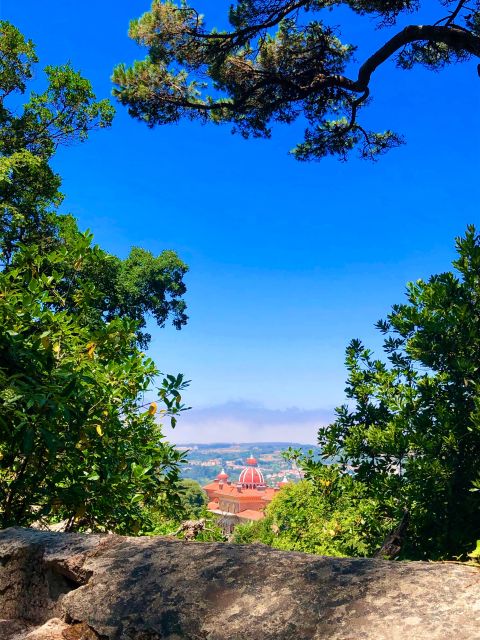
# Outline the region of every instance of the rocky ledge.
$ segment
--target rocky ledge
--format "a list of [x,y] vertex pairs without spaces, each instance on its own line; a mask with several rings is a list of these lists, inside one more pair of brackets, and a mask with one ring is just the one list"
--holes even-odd
[[313,640],[480,639],[480,570],[452,563],[390,562],[380,560],[331,558],[275,550],[262,545],[239,545],[215,543],[189,543],[161,537],[130,538],[126,537],[55,533],[14,528],[0,531],[0,640]]

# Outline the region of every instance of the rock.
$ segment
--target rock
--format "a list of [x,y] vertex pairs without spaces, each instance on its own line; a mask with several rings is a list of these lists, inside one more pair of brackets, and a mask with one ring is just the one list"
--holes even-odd
[[[26,633],[31,629],[31,625],[27,623],[20,620],[0,619],[0,640],[17,640],[25,638]],[[0,609],[0,615],[2,612],[1,607]]]
[[390,562],[378,559],[351,559],[323,557],[275,550],[263,545],[238,545],[218,543],[191,543],[158,537],[126,538],[113,535],[105,536],[55,533],[22,529],[8,529],[0,532],[0,616],[12,626],[10,635],[0,619],[0,640],[7,640],[217,640],[393,640],[408,638],[415,640],[480,640],[480,570],[454,563]]
[[57,618],[53,618],[44,624],[29,633],[25,636],[25,640],[65,640],[64,632],[70,629],[70,625]]

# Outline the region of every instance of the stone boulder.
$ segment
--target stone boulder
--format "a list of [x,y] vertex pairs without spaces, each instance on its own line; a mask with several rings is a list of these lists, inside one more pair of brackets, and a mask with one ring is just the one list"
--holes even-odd
[[129,538],[125,537],[57,533],[12,528],[0,532],[0,640],[313,640],[480,639],[480,570],[454,563],[391,562],[374,559],[344,559],[275,550],[263,545],[240,545],[217,543],[191,543],[160,537]]

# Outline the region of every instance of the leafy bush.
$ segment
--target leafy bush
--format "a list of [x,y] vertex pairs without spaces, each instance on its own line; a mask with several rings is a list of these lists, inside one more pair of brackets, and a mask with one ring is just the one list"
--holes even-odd
[[[0,22],[0,527],[64,520],[67,529],[111,530],[133,534],[150,525],[147,509],[150,504],[160,505],[166,517],[179,503],[177,484],[184,455],[166,442],[156,416],[157,404],[144,401],[159,373],[153,362],[140,350],[150,339],[142,330],[148,313],[162,326],[169,315],[178,329],[186,323],[183,276],[188,268],[169,250],[156,257],[136,247],[124,261],[92,245],[92,236],[80,233],[72,217],[59,215],[61,180],[49,164],[58,146],[85,140],[92,129],[109,127],[115,111],[107,99],[97,102],[90,83],[69,65],[45,68],[46,90],[24,96],[38,60],[33,45],[11,23]],[[182,376],[167,376],[157,394],[173,424],[182,408],[181,393],[186,384]]]
[[[163,497],[166,503],[178,504],[176,485],[184,455],[166,442],[155,416],[156,403],[145,405],[143,398],[159,373],[153,362],[140,351],[137,341],[136,323],[127,318],[118,318],[106,323],[90,302],[96,291],[85,281],[72,294],[76,302],[75,309],[62,309],[64,272],[73,263],[84,264],[95,258],[97,249],[91,246],[91,236],[79,234],[74,243],[65,243],[50,252],[41,251],[36,245],[18,248],[9,269],[0,274],[0,526],[26,525],[45,517],[67,518],[69,527],[134,532],[140,528],[144,505]],[[173,418],[183,409],[180,392],[185,385],[182,376],[168,376],[159,392]]]
[[178,482],[176,486],[178,500],[173,514],[161,500],[154,504],[145,508],[147,519],[142,533],[149,535],[175,535],[182,539],[185,533],[182,526],[185,521],[204,521],[204,528],[197,533],[195,541],[224,541],[225,537],[217,523],[217,518],[207,510],[207,496],[198,483],[190,479],[185,479]]
[[240,543],[262,542],[279,549],[300,551],[318,554],[340,556],[369,556],[380,546],[392,523],[380,517],[379,505],[377,501],[367,496],[362,486],[347,475],[341,475],[335,467],[325,467],[321,477],[317,477],[316,483],[304,480],[296,484],[291,484],[282,489],[267,508],[265,519],[255,523],[237,526],[234,533],[234,541]]
[[[480,459],[480,237],[471,225],[463,238],[456,239],[457,257],[453,264],[455,270],[430,277],[428,281],[418,280],[408,285],[406,303],[394,305],[386,320],[376,323],[384,337],[385,360],[378,359],[358,340],[352,340],[347,350],[346,364],[348,371],[346,394],[349,402],[336,410],[337,417],[334,423],[319,430],[319,443],[326,463],[334,458],[343,472],[353,474],[352,482],[363,497],[378,506],[380,528],[388,521],[399,521],[405,508],[410,514],[410,523],[402,551],[402,557],[429,559],[464,557],[480,537],[480,497],[477,467]],[[309,456],[293,453],[313,483],[325,473],[325,465]]]

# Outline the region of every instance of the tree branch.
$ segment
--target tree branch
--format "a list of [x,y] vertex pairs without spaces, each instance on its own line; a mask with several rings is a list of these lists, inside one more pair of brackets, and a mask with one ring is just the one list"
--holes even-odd
[[472,55],[480,57],[480,38],[469,32],[459,27],[453,26],[417,25],[411,25],[406,27],[392,38],[368,59],[360,68],[357,80],[354,84],[353,90],[359,92],[365,91],[369,84],[372,75],[377,68],[403,47],[414,42],[423,41],[441,43],[445,44],[453,49],[465,51]]
[[[225,33],[204,33],[193,30],[187,30],[186,33],[190,36],[207,40],[210,39],[216,40],[233,41],[237,44],[243,40],[248,39],[253,35],[277,25],[285,18],[292,13],[300,9],[308,4],[310,0],[295,0],[276,12],[272,12],[261,24],[251,25],[245,27],[237,30]],[[179,9],[180,12],[185,9]]]
[[342,88],[348,91],[364,94],[368,89],[371,77],[378,67],[385,62],[403,47],[414,42],[425,41],[445,44],[453,49],[465,51],[480,58],[480,38],[460,27],[454,26],[422,25],[409,25],[394,36],[364,62],[360,69],[356,81],[340,74],[325,75],[320,73],[306,86],[296,85],[293,78],[283,77],[272,74],[267,75],[252,67],[251,72],[262,76],[261,81],[250,88],[248,95],[230,103],[210,103],[196,102],[171,96],[162,96],[160,101],[203,111],[211,111],[224,108],[234,110],[244,104],[250,95],[270,82],[285,83],[289,84],[291,88],[297,90],[297,100],[302,99],[313,92],[324,89],[334,87]]
[[466,3],[467,0],[460,0],[457,5],[455,9],[451,14],[447,20],[446,22],[446,26],[450,26],[455,20],[458,15],[463,8]]

